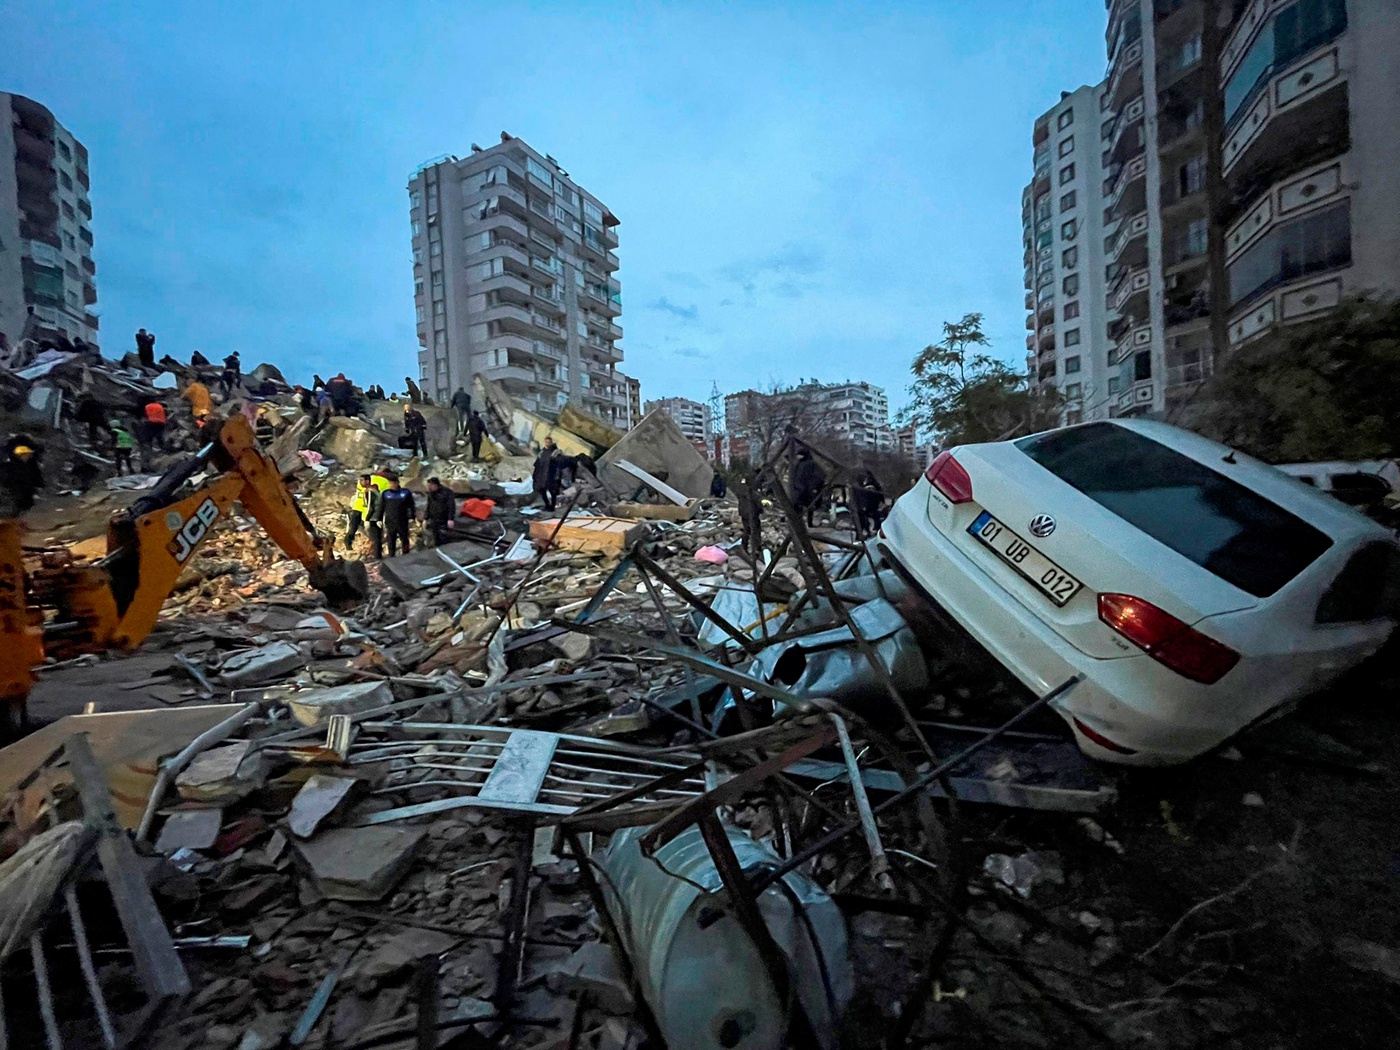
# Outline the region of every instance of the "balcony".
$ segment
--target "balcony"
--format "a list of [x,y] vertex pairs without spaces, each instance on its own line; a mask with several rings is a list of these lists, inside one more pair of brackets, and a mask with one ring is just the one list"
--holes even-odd
[[1106,190],[1105,211],[1116,218],[1124,214],[1134,214],[1144,209],[1146,204],[1146,190],[1145,186],[1146,166],[1145,152],[1140,152],[1120,168],[1111,180],[1106,180]]
[[38,165],[50,166],[55,160],[55,147],[51,138],[45,138],[17,123],[14,128],[14,136],[16,155]]
[[1111,163],[1121,164],[1141,150],[1143,146],[1141,135],[1142,124],[1145,112],[1145,98],[1139,95],[1126,105],[1115,121],[1115,127],[1105,153]]
[[562,316],[566,313],[565,306],[561,300],[535,287],[532,292],[532,300],[536,309],[553,315]]
[[608,248],[617,248],[619,245],[619,239],[615,227],[605,225],[602,229],[602,235],[604,243]]
[[1037,327],[1036,316],[1033,314],[1026,316],[1025,326],[1028,331],[1035,331]]
[[1107,295],[1110,308],[1124,317],[1146,318],[1145,308],[1148,289],[1150,284],[1150,275],[1147,268],[1143,266],[1132,270],[1124,271],[1109,288]]
[[1140,38],[1122,48],[1114,60],[1106,94],[1109,109],[1120,110],[1126,101],[1142,91],[1142,65],[1143,43]]
[[1108,263],[1134,268],[1146,262],[1147,252],[1146,237],[1148,229],[1148,213],[1143,210],[1121,222],[1118,233],[1112,238],[1108,253]]
[[528,301],[531,294],[531,285],[519,276],[508,271],[504,271],[481,279],[474,290],[495,294],[506,293],[506,301]]
[[100,320],[98,316],[89,311],[84,313],[83,321],[86,326],[93,331],[97,331],[100,326]]
[[91,257],[84,256],[81,260],[81,268],[89,275],[95,275],[96,271],[96,266],[94,261]]
[[1222,149],[1223,171],[1228,185],[1233,188],[1249,182],[1273,182],[1291,165],[1296,167],[1299,157],[1320,156],[1341,152],[1350,144],[1350,119],[1347,81],[1341,69],[1335,45],[1322,50],[1274,78],[1227,131]]
[[1027,292],[1025,299],[1024,305],[1027,310],[1033,310],[1035,307],[1035,299],[1033,293]]
[[97,294],[95,286],[88,282],[83,282],[83,301],[85,306],[94,305],[97,301]]
[[504,234],[508,239],[523,244],[529,240],[529,234],[528,227],[521,219],[507,212],[497,210],[489,214],[483,218],[472,221],[481,223],[481,228],[490,231],[498,237]]

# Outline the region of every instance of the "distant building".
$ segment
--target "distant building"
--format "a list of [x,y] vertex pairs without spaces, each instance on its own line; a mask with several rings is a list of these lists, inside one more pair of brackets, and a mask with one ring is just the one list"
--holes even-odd
[[936,453],[931,444],[919,444],[917,429],[911,426],[898,429],[893,434],[894,450],[907,459],[913,469],[921,472],[927,468]]
[[615,367],[622,361],[618,268],[616,218],[608,207],[573,181],[553,158],[504,133],[500,143],[460,159],[452,157],[424,164],[408,182],[421,383],[431,396],[442,400],[479,374],[497,382],[525,408],[554,412],[568,400],[612,424],[626,428],[633,416],[627,377]]
[[87,149],[39,103],[21,95],[0,93],[0,328],[14,345],[27,336],[42,339],[62,335],[96,345],[99,321],[91,308],[97,301]]
[[706,446],[713,431],[711,412],[708,404],[679,397],[670,397],[646,402],[645,410],[647,414],[657,410],[662,411],[674,421],[689,440],[701,447]]
[[864,382],[852,382],[825,384],[809,380],[792,387],[764,393],[750,389],[725,396],[725,430],[731,445],[743,438],[750,445],[772,446],[778,442],[788,427],[808,437],[826,436],[840,439],[860,448],[880,449],[892,447],[893,437],[889,424],[888,400],[883,389]]
[[634,377],[628,376],[623,376],[626,387],[628,406],[628,417],[624,429],[629,429],[640,421],[643,414],[640,381]]

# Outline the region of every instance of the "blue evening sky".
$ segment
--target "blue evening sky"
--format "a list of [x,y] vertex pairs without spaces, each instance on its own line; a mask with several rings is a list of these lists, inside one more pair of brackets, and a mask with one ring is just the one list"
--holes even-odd
[[620,217],[625,370],[641,379],[644,397],[693,396],[813,378],[872,380],[902,405],[910,361],[948,319],[982,310],[996,353],[1019,365],[1025,359],[1020,194],[1031,173],[1031,123],[1066,90],[1101,78],[1105,64],[1103,0],[937,0],[879,5],[667,3],[256,3],[42,2],[0,4],[0,87],[43,101],[90,149],[102,348],[110,355],[130,349],[138,325],[158,333],[158,353],[242,351],[245,367],[270,359],[294,381],[343,369],[358,382],[395,385],[416,363],[405,181],[423,160],[494,143],[504,129],[551,155]]

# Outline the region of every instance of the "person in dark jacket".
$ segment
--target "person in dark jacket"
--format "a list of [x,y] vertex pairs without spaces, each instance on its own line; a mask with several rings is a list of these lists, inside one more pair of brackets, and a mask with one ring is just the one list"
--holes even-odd
[[438,547],[447,542],[451,531],[455,526],[456,502],[456,495],[441,484],[440,479],[434,477],[428,479],[427,486],[428,491],[423,519],[425,539],[428,547]]
[[419,404],[423,403],[423,395],[421,390],[417,383],[410,377],[406,375],[405,379],[407,396],[412,404]]
[[192,354],[190,362],[191,367],[197,369],[209,366],[210,362],[200,351],[196,350]]
[[472,413],[471,405],[472,401],[471,396],[463,387],[459,386],[452,396],[450,404],[457,411],[458,421],[458,435],[467,435]]
[[107,421],[105,411],[96,399],[89,394],[85,394],[79,399],[74,415],[75,421],[85,424],[87,429],[88,443],[96,449],[104,436]]
[[797,451],[790,478],[790,497],[796,510],[805,512],[808,528],[814,525],[813,516],[827,479],[825,473],[812,456],[811,451],[805,447],[800,447]]
[[864,468],[855,473],[851,486],[851,505],[855,516],[857,528],[857,538],[862,539],[871,535],[879,528],[883,518],[882,508],[884,497],[883,489],[878,479],[870,469]]
[[479,461],[482,442],[485,437],[489,436],[485,423],[478,411],[472,411],[468,423],[468,434],[472,457],[473,461]]
[[545,510],[553,510],[555,506],[554,498],[559,480],[557,463],[558,450],[552,437],[546,437],[533,466],[532,475],[532,482],[534,493],[541,498]]
[[155,369],[155,359],[154,355],[155,337],[154,333],[149,333],[142,327],[135,335],[138,356],[142,367],[151,369]]
[[0,460],[0,495],[3,499],[4,506],[0,508],[0,517],[15,517],[34,507],[36,490],[43,487],[44,481],[39,463],[39,448],[25,435],[19,434],[6,443],[3,456]]
[[239,351],[234,351],[224,359],[224,366],[227,371],[231,373],[235,384],[241,382],[241,363]]
[[406,554],[410,549],[410,527],[416,517],[416,508],[413,495],[409,490],[402,488],[398,478],[395,474],[389,478],[389,488],[380,495],[380,514],[389,557],[395,556],[396,551]]
[[409,447],[410,454],[420,454],[425,460],[428,454],[426,440],[427,423],[426,419],[420,411],[411,404],[404,404],[404,425],[405,433],[413,440]]
[[713,498],[723,498],[727,493],[727,484],[724,477],[719,471],[715,471],[712,480],[710,487],[710,496]]

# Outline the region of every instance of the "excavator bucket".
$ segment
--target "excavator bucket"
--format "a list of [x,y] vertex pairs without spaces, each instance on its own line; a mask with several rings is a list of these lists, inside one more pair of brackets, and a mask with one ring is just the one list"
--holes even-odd
[[312,570],[310,576],[311,584],[323,593],[332,605],[347,605],[366,599],[369,594],[369,581],[365,565],[358,561],[347,561],[338,558],[328,564]]

